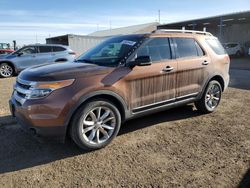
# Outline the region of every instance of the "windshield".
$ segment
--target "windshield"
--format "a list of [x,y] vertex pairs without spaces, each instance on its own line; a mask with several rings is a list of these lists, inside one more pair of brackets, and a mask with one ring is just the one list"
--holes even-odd
[[144,38],[144,36],[142,35],[126,35],[128,36],[123,36],[115,37],[108,39],[95,47],[87,52],[75,60],[78,62],[83,62],[100,65],[101,66],[110,66],[115,67],[113,66],[118,66],[121,61],[135,48],[140,44]]

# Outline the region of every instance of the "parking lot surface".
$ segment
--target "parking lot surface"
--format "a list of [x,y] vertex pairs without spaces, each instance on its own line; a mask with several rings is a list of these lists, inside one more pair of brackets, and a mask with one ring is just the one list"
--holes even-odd
[[[65,144],[47,143],[41,143],[23,131],[10,115],[8,107],[8,100],[10,96],[15,78],[5,79],[0,79],[0,176],[0,187],[87,187],[91,186],[122,187],[134,186],[163,187],[244,187],[250,187],[250,84],[249,80],[250,70],[248,59],[238,59],[231,64],[231,81],[230,86],[223,95],[221,104],[215,113],[204,115],[198,113],[194,107],[190,105],[166,111],[145,117],[129,121],[123,125],[119,135],[107,148],[92,152],[84,152],[80,150],[69,139]],[[241,61],[240,67],[236,62]]]

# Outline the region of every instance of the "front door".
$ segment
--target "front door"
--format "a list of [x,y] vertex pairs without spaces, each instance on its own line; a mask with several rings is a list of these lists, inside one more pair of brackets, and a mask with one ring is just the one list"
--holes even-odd
[[150,56],[152,61],[152,65],[148,66],[135,66],[132,70],[124,79],[126,83],[127,89],[127,99],[131,105],[130,108],[135,112],[148,109],[146,108],[156,107],[161,105],[165,102],[171,101],[175,99],[175,91],[177,66],[177,62],[172,57],[168,38],[151,38],[143,45],[139,48],[135,54],[134,58],[141,56]]
[[24,47],[17,55],[13,61],[17,63],[18,67],[22,70],[33,65],[36,60],[37,54],[37,48],[34,46],[26,46],[28,47]]

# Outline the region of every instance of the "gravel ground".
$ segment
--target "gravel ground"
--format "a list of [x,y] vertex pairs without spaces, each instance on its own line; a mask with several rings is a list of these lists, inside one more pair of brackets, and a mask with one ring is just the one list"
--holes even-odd
[[8,102],[11,92],[14,78],[9,79],[0,79],[0,143],[0,187],[95,187],[99,186],[110,187],[193,187],[250,187],[250,96],[250,90],[230,88],[224,93],[221,104],[215,113],[204,115],[200,114],[190,105],[170,110],[127,122],[122,128],[119,136],[107,147],[101,150],[86,153],[79,150],[72,142],[68,141],[64,144],[48,143],[37,142],[34,138],[24,132],[20,128],[9,115]]

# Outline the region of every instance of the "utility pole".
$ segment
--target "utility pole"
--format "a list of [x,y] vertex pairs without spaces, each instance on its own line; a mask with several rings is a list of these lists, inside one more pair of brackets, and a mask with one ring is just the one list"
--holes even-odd
[[158,21],[160,24],[161,20],[161,10],[159,8],[158,13]]

